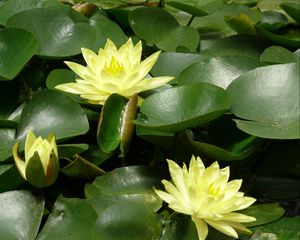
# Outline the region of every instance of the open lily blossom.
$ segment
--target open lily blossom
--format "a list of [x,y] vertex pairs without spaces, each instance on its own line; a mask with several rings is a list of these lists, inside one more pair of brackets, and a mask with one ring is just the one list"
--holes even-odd
[[230,172],[228,167],[221,169],[216,161],[208,168],[205,167],[201,159],[193,156],[190,162],[188,170],[185,164],[181,167],[173,161],[168,160],[169,169],[172,180],[172,183],[168,181],[164,180],[162,182],[167,192],[154,189],[158,196],[167,203],[170,208],[177,212],[190,215],[197,228],[199,240],[205,240],[208,234],[208,224],[219,231],[227,235],[238,238],[237,231],[248,233],[251,232],[241,223],[255,221],[254,217],[248,216],[240,213],[234,212],[248,207],[257,200],[251,197],[245,197],[243,192],[239,191],[243,180],[233,180],[228,182]]
[[56,86],[57,89],[67,92],[80,95],[84,99],[90,103],[103,105],[106,99],[113,93],[117,93],[127,98],[129,98],[135,94],[162,86],[174,78],[169,76],[159,77],[148,77],[147,75],[156,62],[161,51],[157,51],[141,62],[142,46],[141,40],[135,46],[130,39],[118,49],[112,41],[108,39],[104,48],[99,49],[98,55],[89,49],[83,48],[81,50],[87,65],[86,67],[76,63],[67,61],[65,62],[71,70],[75,72],[81,79],[76,79],[76,83],[67,83]]

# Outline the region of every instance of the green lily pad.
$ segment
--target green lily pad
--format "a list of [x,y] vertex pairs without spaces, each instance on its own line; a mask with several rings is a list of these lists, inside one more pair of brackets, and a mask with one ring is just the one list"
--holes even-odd
[[15,142],[16,129],[12,128],[0,128],[0,143],[1,141],[0,148],[0,161],[3,161],[12,156],[12,148]]
[[2,164],[4,165],[0,165],[0,191],[1,193],[7,191],[9,191],[15,189],[21,185],[25,181],[21,176],[18,171],[15,165],[16,164]]
[[281,8],[291,17],[298,23],[300,23],[300,7],[298,3],[288,2],[282,2],[280,5]]
[[236,120],[238,128],[250,134],[265,138],[288,139],[300,138],[299,115],[300,117],[299,82],[299,64],[295,63],[274,65],[258,68],[243,74],[232,82],[227,89],[232,101],[231,110],[235,115],[246,120]]
[[6,25],[6,21],[11,17],[16,14],[23,11],[35,8],[39,8],[52,7],[61,5],[62,4],[57,1],[53,0],[6,0],[4,4],[0,6],[0,24],[5,26]]
[[99,14],[96,14],[89,19],[90,23],[95,29],[97,33],[97,35],[95,43],[92,49],[96,50],[97,52],[100,47],[102,48],[104,47],[107,40],[108,39],[112,40],[114,43],[118,48],[125,43],[128,39],[128,38],[124,33],[118,24]]
[[150,44],[154,44],[158,47],[164,50],[169,51],[176,51],[177,48],[182,47],[186,48],[191,52],[195,51],[199,44],[200,37],[196,29],[186,26],[180,26],[176,20],[171,14],[164,10],[160,8],[150,7],[145,7],[143,8],[138,8],[132,11],[129,16],[129,22],[133,30],[138,37],[145,40]]
[[159,239],[162,231],[162,225],[158,217],[154,211],[148,206],[144,202],[144,204],[133,202],[126,200],[115,203],[103,210],[97,220],[93,229],[93,235],[95,240],[113,240],[117,239],[124,240],[140,240],[142,235],[145,240]]
[[129,99],[117,94],[112,94],[106,101],[102,109],[101,116],[99,122],[97,138],[98,136],[98,144],[101,150],[106,153],[110,153],[114,151],[120,145],[121,154],[122,158],[127,152],[132,136],[134,132],[134,124],[130,121],[135,118],[137,110],[137,101],[138,99],[137,94]]
[[290,63],[299,61],[299,57],[298,56],[287,49],[279,46],[272,46],[268,48],[261,54],[260,59],[260,61],[270,63]]
[[83,134],[87,131],[89,127],[86,115],[79,105],[64,95],[55,91],[45,89],[37,92],[25,106],[22,112],[17,135],[17,140],[24,140],[29,129],[32,129],[36,135],[40,135],[46,137],[51,133],[55,133],[57,140],[71,137]]
[[0,29],[0,77],[8,80],[12,79],[17,76],[17,75],[22,69],[25,65],[33,56],[39,48],[39,43],[33,35],[27,31],[21,29],[11,28]]
[[296,48],[294,49],[300,48],[300,31],[298,27],[288,26],[275,32],[271,32],[267,30],[266,30],[258,24],[256,27],[260,34],[266,38],[276,43],[285,47]]
[[143,166],[131,166],[116,169],[101,176],[96,178],[92,184],[87,184],[85,188],[85,193],[88,203],[92,205],[96,212],[99,214],[105,209],[111,205],[125,200],[129,200],[137,203],[138,204],[146,204],[154,211],[158,210],[161,206],[161,201],[155,193],[153,189],[154,186],[159,186],[161,178],[160,173],[156,170],[152,168]]
[[51,240],[55,239],[60,240],[74,240],[91,239],[91,230],[97,218],[97,215],[90,205],[86,203],[86,201],[82,199],[74,198],[65,198],[60,195],[56,201],[52,210],[44,226],[38,236],[36,240]]
[[2,239],[25,239],[32,240],[36,239],[36,235],[37,235],[42,218],[44,209],[44,200],[42,197],[34,196],[29,192],[24,190],[18,191],[13,191],[2,193],[0,195],[1,208],[0,209],[0,231]]
[[239,213],[240,213],[257,218],[256,219],[256,221],[246,223],[242,223],[247,227],[251,227],[265,224],[276,221],[277,220],[283,216],[285,212],[285,210],[276,203],[266,203],[264,204],[259,204],[253,205],[245,209],[239,211]]
[[256,68],[262,66],[259,60],[255,58],[244,56],[226,56],[224,57],[212,58],[208,60],[203,61],[193,64],[189,67],[182,71],[178,78],[178,85],[184,85],[202,82],[210,83],[223,88],[226,89],[229,84],[236,78],[242,74],[248,71]]
[[271,32],[275,30],[279,29],[288,25],[289,22],[287,18],[284,14],[274,11],[264,11],[262,14],[262,16],[259,26],[266,30]]
[[171,88],[146,98],[141,106],[141,112],[140,116],[134,123],[141,126],[158,130],[171,131],[179,131],[190,127],[194,127],[208,122],[220,116],[229,109],[229,99],[226,93],[222,88],[206,83],[197,83],[189,85]]
[[188,4],[183,2],[177,1],[168,1],[167,4],[175,8],[188,13],[194,16],[204,16],[208,15],[208,13],[204,11],[199,8],[198,8],[196,4]]
[[60,144],[59,146],[58,144],[58,149],[59,157],[62,158],[60,157],[68,158],[72,158],[75,154],[79,154],[83,152],[84,151],[85,151],[90,147],[86,144]]
[[299,228],[300,222],[300,216],[297,216],[293,217],[285,217],[273,223],[255,227],[252,228],[253,231],[258,231],[262,233],[269,233],[273,234],[273,238],[275,234],[275,239],[286,240],[298,240],[299,238],[300,232]]
[[156,77],[163,76],[171,76],[178,77],[181,72],[186,68],[192,64],[197,62],[202,61],[207,59],[207,57],[202,55],[196,54],[187,53],[167,52],[162,52],[153,68],[150,70],[151,74]]
[[82,22],[76,23],[68,16],[58,9],[36,8],[38,9],[32,9],[21,12],[11,17],[7,22],[6,26],[20,28],[32,33],[35,38],[39,40],[41,46],[36,55],[47,57],[64,57],[79,54],[82,47],[88,47],[92,46],[96,38],[96,30],[87,23]]

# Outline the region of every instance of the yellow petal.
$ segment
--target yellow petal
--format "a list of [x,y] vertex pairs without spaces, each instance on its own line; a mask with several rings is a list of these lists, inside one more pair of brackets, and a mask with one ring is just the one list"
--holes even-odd
[[197,231],[199,240],[205,240],[208,234],[208,227],[206,223],[201,219],[194,216],[192,216],[192,219],[196,226]]
[[13,147],[13,155],[16,166],[18,170],[22,177],[26,180],[26,176],[25,172],[26,166],[25,162],[19,157],[18,152],[19,146],[19,142],[17,142]]
[[32,131],[33,130],[29,130],[26,137],[25,144],[25,157],[30,151],[30,149],[36,140],[36,137]]
[[230,213],[224,214],[221,218],[221,220],[229,221],[234,222],[251,222],[256,220],[256,218],[243,214],[239,213],[232,212]]
[[238,238],[238,235],[234,228],[229,225],[226,221],[216,221],[205,219],[204,219],[209,225],[221,232],[229,236],[236,238]]
[[170,202],[175,200],[173,196],[172,195],[160,190],[158,190],[154,188],[155,193],[164,201],[168,203],[170,203]]

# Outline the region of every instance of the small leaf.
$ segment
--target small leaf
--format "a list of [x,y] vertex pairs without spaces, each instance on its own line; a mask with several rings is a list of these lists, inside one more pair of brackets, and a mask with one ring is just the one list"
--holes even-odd
[[260,59],[262,62],[273,63],[288,63],[297,62],[298,59],[297,56],[287,49],[279,46],[272,46],[268,48],[261,54]]

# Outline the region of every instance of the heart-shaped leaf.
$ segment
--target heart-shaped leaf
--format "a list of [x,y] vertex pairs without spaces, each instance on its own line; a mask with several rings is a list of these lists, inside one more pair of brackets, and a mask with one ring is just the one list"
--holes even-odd
[[59,196],[55,203],[53,208],[43,228],[39,234],[36,240],[51,240],[55,239],[60,240],[70,239],[74,240],[91,239],[91,230],[97,218],[97,215],[90,205],[86,203],[86,201],[82,199],[72,198],[66,198]]
[[194,84],[172,88],[152,95],[145,100],[141,106],[141,114],[139,118],[134,121],[135,124],[159,130],[172,131],[179,131],[190,127],[194,127],[208,122],[222,115],[230,107],[229,98],[226,93],[222,88],[206,83],[197,83]]
[[21,29],[11,28],[0,29],[0,78],[12,79],[21,71],[24,66],[31,58],[35,54],[39,48],[39,44],[35,37],[30,33],[26,31]]
[[235,115],[249,121],[241,120],[236,120],[238,128],[250,134],[261,137],[268,138],[289,139],[300,138],[299,118],[300,114],[299,83],[299,63],[291,63],[287,64],[275,65],[258,68],[248,72],[234,80],[227,89],[232,101],[231,110]]
[[298,56],[287,49],[279,46],[272,46],[268,48],[261,54],[260,59],[262,62],[273,63],[290,63],[299,61],[299,57]]
[[68,16],[58,9],[36,8],[38,9],[32,9],[21,12],[15,15],[8,20],[6,26],[20,28],[32,33],[35,38],[39,40],[41,46],[37,54],[46,57],[64,57],[79,54],[82,47],[88,47],[92,46],[96,38],[96,30],[87,23],[82,22],[76,23]]
[[229,84],[236,78],[242,74],[248,71],[256,68],[262,65],[258,59],[250,57],[242,56],[224,56],[226,57],[213,58],[205,61],[201,61],[192,65],[184,70],[178,77],[178,85],[184,85],[191,84],[199,82],[204,82],[213,84],[226,89]]
[[37,235],[42,218],[44,209],[44,200],[42,197],[34,196],[29,192],[24,190],[19,191],[13,191],[2,193],[0,195],[1,208],[0,209],[0,231],[2,239],[25,239],[32,240],[36,239],[36,235]]

